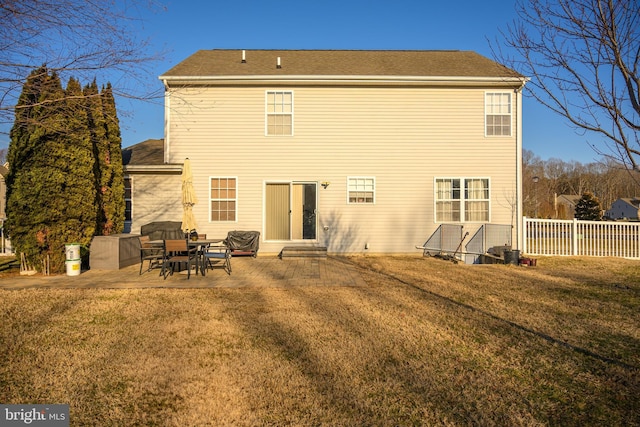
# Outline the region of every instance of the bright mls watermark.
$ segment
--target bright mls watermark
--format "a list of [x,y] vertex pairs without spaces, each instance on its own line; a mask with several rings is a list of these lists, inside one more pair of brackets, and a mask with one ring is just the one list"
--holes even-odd
[[63,404],[51,404],[53,405],[36,404],[4,405],[0,404],[0,427],[19,426],[58,427],[69,427],[69,405]]

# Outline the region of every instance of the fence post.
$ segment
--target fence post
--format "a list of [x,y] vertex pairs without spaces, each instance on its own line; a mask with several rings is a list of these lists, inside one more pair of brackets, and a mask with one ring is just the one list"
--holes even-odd
[[578,253],[578,221],[575,217],[573,220],[572,227],[572,255],[577,257]]
[[527,246],[528,226],[527,218],[525,215],[523,218],[523,227],[522,231],[523,235],[522,236],[522,252],[523,254],[527,254]]

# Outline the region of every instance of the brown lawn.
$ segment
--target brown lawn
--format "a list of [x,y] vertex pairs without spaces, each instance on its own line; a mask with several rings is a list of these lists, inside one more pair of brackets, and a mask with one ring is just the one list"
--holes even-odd
[[156,425],[161,426],[350,425],[480,425],[484,426],[579,425],[640,425],[640,262],[627,260],[559,258],[539,259],[537,268],[496,265],[468,266],[431,258],[391,258],[359,257],[342,260],[359,265],[367,287],[312,287],[216,289],[65,290],[47,289],[0,291],[0,403],[68,403],[71,409],[71,425]]

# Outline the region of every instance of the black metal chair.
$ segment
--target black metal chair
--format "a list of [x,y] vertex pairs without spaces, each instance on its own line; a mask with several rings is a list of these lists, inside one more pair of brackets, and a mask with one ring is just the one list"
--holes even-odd
[[151,271],[153,268],[157,268],[161,267],[164,256],[164,252],[162,246],[151,245],[149,236],[139,236],[140,248],[140,270],[139,274],[141,275],[143,271],[143,266],[145,261],[148,261],[147,272]]
[[188,243],[186,239],[170,239],[164,241],[164,257],[162,274],[166,280],[167,273],[167,269],[170,269],[169,274],[173,275],[173,273],[176,267],[180,268],[182,264],[186,264],[187,272],[187,278],[190,279],[191,267],[193,264],[197,269],[198,263],[198,252],[196,247],[189,247]]
[[203,249],[202,257],[205,264],[203,270],[205,269],[214,268],[215,264],[221,263],[225,271],[230,275],[232,271],[231,262],[231,251],[225,241],[221,241],[221,242],[209,245]]

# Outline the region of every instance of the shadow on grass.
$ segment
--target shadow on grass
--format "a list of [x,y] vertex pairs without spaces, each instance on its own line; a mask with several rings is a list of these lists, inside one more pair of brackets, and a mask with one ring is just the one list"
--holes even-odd
[[[536,416],[525,408],[514,408],[517,402],[528,401],[527,390],[494,379],[504,377],[505,373],[477,375],[486,366],[480,351],[458,351],[450,336],[460,337],[460,329],[452,333],[446,326],[456,315],[449,304],[437,304],[435,319],[431,317],[433,304],[437,299],[428,294],[407,296],[405,292],[395,295],[370,286],[332,287],[329,292],[316,286],[292,286],[286,288],[286,298],[280,299],[269,292],[253,291],[243,294],[247,306],[261,308],[256,311],[233,311],[233,322],[250,337],[254,348],[263,351],[267,360],[260,372],[244,372],[255,383],[251,395],[252,407],[269,413],[271,423],[282,422],[293,413],[297,421],[311,418],[316,425],[419,425],[426,420],[448,420],[465,424],[472,420],[481,425],[510,425],[519,417],[531,420]],[[474,392],[477,385],[492,398],[484,399]],[[502,334],[504,343],[514,343],[511,334]],[[273,369],[272,375],[263,375],[262,370]],[[496,405],[496,401],[513,404]],[[263,410],[264,402],[272,406]],[[456,313],[467,309],[456,308]],[[474,320],[466,319],[465,324]]]
[[[598,360],[605,363],[621,367],[628,370],[636,371],[640,370],[640,367],[635,366],[613,358],[607,357],[592,351],[569,343],[556,338],[550,335],[537,331],[514,322],[495,315],[471,305],[461,302],[451,298],[428,290],[390,274],[380,271],[376,271],[376,273],[389,279],[395,281],[418,291],[440,299],[449,303],[469,310],[510,326],[519,330],[535,336],[554,344],[564,347],[581,354]],[[361,268],[357,264],[351,263],[347,260],[343,259],[336,259],[340,262],[349,263],[357,268]]]

